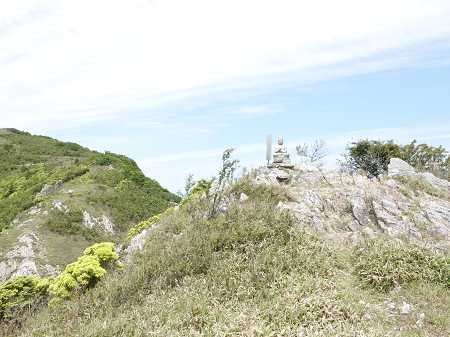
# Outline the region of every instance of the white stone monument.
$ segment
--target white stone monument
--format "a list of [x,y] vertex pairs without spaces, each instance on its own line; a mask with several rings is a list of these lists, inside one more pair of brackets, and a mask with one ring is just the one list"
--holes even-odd
[[272,155],[272,135],[267,135],[266,152],[266,160],[268,161],[268,165],[271,159]]
[[275,146],[273,157],[273,163],[280,163],[291,164],[291,160],[289,157],[286,146],[283,145],[283,137],[279,135],[278,140],[278,144],[279,145]]

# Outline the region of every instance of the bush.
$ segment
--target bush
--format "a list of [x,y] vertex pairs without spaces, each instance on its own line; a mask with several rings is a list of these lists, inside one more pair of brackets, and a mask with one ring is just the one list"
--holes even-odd
[[83,218],[82,210],[63,212],[56,210],[52,212],[52,216],[47,219],[41,226],[45,226],[52,231],[61,234],[74,234],[78,232]]
[[49,287],[49,292],[59,297],[70,297],[73,289],[77,287],[81,287],[88,288],[93,287],[106,272],[105,267],[112,261],[117,261],[118,256],[114,251],[114,244],[109,242],[104,242],[89,247],[84,251],[84,255],[78,258],[78,261],[67,265],[66,270],[53,281]]
[[420,171],[427,171],[446,179],[450,179],[450,156],[447,156],[447,152],[442,146],[434,147],[423,144],[415,145],[417,141],[415,140],[409,144],[404,146],[397,144],[392,140],[383,141],[369,140],[367,139],[349,143],[346,148],[347,153],[341,154],[345,159],[337,161],[338,169],[343,172],[350,173],[360,172],[366,175],[370,178],[377,177],[387,171],[389,162],[391,158],[399,158],[405,161],[415,168]]
[[33,276],[20,276],[4,283],[0,288],[0,320],[7,320],[12,316],[11,311],[14,310],[18,310],[30,303],[31,300],[36,296],[44,296],[47,292],[50,283],[50,279],[43,279]]

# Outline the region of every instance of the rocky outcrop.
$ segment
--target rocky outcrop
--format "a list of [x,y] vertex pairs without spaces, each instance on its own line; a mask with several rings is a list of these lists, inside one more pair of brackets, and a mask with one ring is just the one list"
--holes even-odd
[[36,194],[35,199],[36,199],[39,197],[45,197],[51,194],[57,190],[62,181],[60,180],[53,185],[49,184],[45,184],[44,186],[39,193]]
[[90,215],[87,211],[83,211],[83,225],[91,229],[96,228],[98,228],[104,232],[108,234],[114,234],[114,225],[111,221],[107,216],[103,215],[101,217],[94,217]]
[[[306,230],[322,232],[338,240],[353,240],[367,235],[372,237],[383,233],[395,237],[408,237],[413,240],[423,240],[428,237],[439,238],[446,242],[450,242],[450,192],[450,182],[440,179],[429,173],[418,173],[407,163],[399,159],[393,158],[389,165],[388,175],[379,179],[369,179],[363,176],[351,175],[319,169],[310,164],[296,164],[290,169],[273,164],[259,170],[254,182],[260,184],[279,184],[287,187],[292,198],[288,201],[278,203],[278,210],[290,212],[299,225]],[[408,193],[408,187],[402,184],[398,177],[405,177],[424,181],[440,191],[446,192],[446,197],[439,198],[428,194],[426,190],[415,193]]]
[[0,285],[7,281],[19,276],[56,276],[61,272],[56,268],[47,264],[41,264],[39,267],[36,263],[37,258],[44,262],[46,252],[42,246],[39,238],[33,233],[27,233],[22,235],[18,239],[18,245],[14,246],[13,249],[6,253],[5,256],[6,260],[0,262]]

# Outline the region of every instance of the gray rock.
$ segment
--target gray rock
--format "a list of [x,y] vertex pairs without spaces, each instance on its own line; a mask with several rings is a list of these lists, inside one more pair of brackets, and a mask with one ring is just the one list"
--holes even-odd
[[51,194],[56,191],[58,187],[61,183],[63,181],[59,180],[53,185],[45,184],[44,186],[39,193],[36,194],[35,199],[36,199],[39,197],[45,197]]
[[423,208],[425,213],[430,221],[430,223],[426,230],[429,235],[433,237],[441,236],[448,237],[450,236],[450,206],[446,205],[439,204],[432,200],[420,200],[419,205]]
[[394,218],[384,210],[385,209],[374,200],[372,204],[373,205],[374,213],[377,225],[383,232],[391,236],[398,236],[405,233],[407,228],[403,222]]
[[14,279],[15,277],[24,276],[39,276],[39,274],[37,270],[35,262],[26,258],[25,258],[17,268],[17,270],[11,275],[10,279]]
[[280,170],[278,171],[281,171],[277,174],[276,178],[281,181],[285,181],[289,180],[289,174],[284,171]]
[[241,194],[239,200],[241,202],[243,202],[247,200],[248,198],[248,196],[246,194],[242,193]]
[[145,229],[140,233],[134,237],[132,239],[130,243],[126,249],[124,251],[126,254],[125,261],[129,261],[133,255],[137,252],[141,250],[151,229],[154,228],[155,224],[149,229]]
[[433,185],[435,187],[439,189],[450,190],[450,182],[446,180],[437,178],[431,173],[419,173],[418,176],[422,179]]
[[303,163],[301,164],[294,164],[294,168],[297,172],[292,175],[291,184],[293,186],[305,186],[322,182],[326,182],[325,181],[319,169],[310,163]]
[[324,226],[323,222],[317,217],[314,215],[311,220],[311,226],[317,230],[319,232],[324,232],[325,229]]
[[410,304],[408,304],[405,302],[403,302],[403,304],[400,309],[400,312],[403,314],[408,314],[412,311],[414,310],[414,306]]
[[384,200],[383,198],[382,203],[383,208],[391,214],[395,216],[399,216],[403,213],[402,212],[397,206],[395,203],[385,199]]
[[313,209],[316,213],[321,213],[324,209],[324,203],[321,197],[315,193],[309,190],[307,190],[302,193],[300,198],[300,202],[306,204],[308,207]]
[[419,318],[416,323],[416,325],[419,329],[423,327],[424,325],[425,317],[425,313],[421,313],[419,316]]
[[361,197],[353,195],[348,199],[351,205],[353,214],[360,224],[361,225],[366,226],[370,224],[370,218],[368,210],[366,205],[364,201]]
[[114,230],[113,229],[114,225],[109,218],[104,215],[102,215],[102,223],[105,232],[110,234],[114,234]]
[[388,166],[388,176],[391,177],[396,175],[411,176],[415,177],[416,175],[414,168],[404,161],[398,158],[391,158],[389,163]]

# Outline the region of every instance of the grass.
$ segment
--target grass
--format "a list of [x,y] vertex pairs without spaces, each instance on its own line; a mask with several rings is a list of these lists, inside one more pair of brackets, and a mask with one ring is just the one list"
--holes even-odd
[[[448,316],[450,291],[446,282],[448,261],[429,250],[407,243],[397,244],[392,241],[365,241],[357,245],[337,244],[325,238],[303,232],[286,212],[279,212],[276,206],[279,201],[291,199],[285,186],[254,185],[248,175],[236,182],[228,193],[245,193],[249,198],[243,203],[235,202],[224,215],[219,214],[209,221],[204,220],[209,206],[207,199],[201,198],[187,203],[177,211],[163,217],[158,226],[151,230],[143,250],[121,271],[107,273],[96,287],[84,293],[77,292],[68,300],[53,309],[41,305],[38,314],[22,318],[20,324],[3,327],[4,333],[13,336],[308,336],[445,336],[450,334],[450,324]],[[401,314],[397,308],[404,302],[414,305],[415,310],[408,314]],[[413,326],[423,311],[426,318],[423,328],[416,330]],[[396,309],[388,309],[388,303],[395,303]],[[395,286],[401,286],[401,291],[393,291]],[[360,305],[361,300],[372,305]]]

